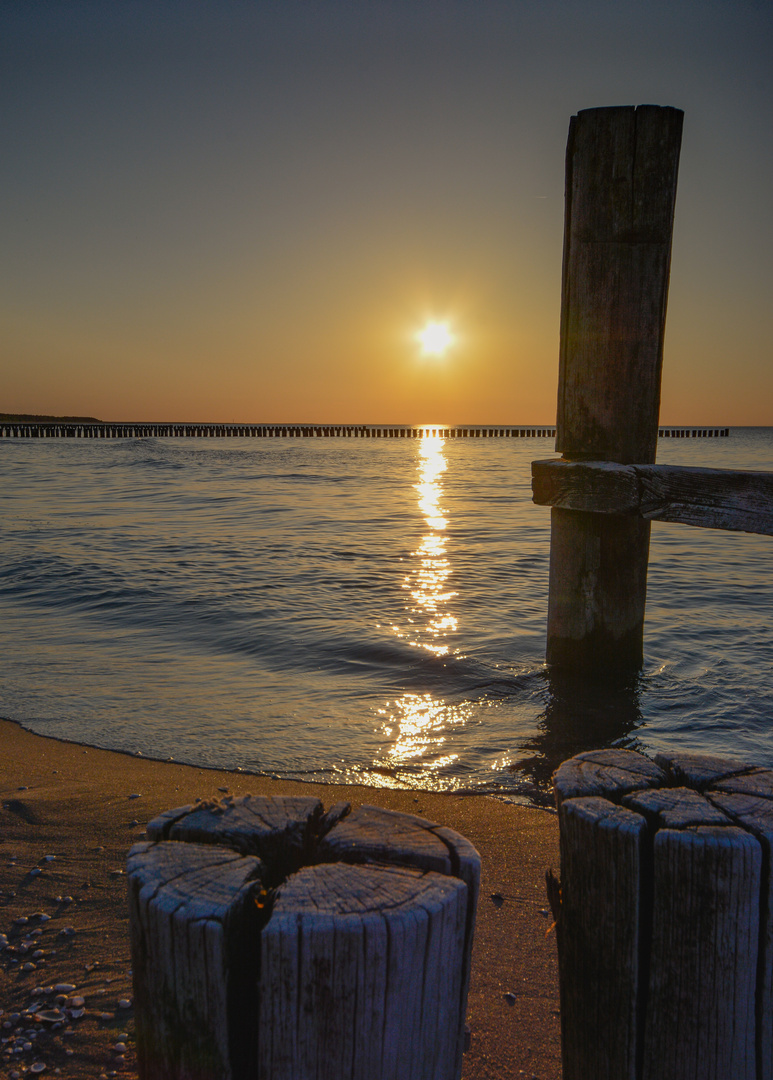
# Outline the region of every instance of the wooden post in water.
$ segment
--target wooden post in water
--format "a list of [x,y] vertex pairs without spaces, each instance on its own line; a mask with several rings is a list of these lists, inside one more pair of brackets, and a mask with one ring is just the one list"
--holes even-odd
[[[567,150],[565,225],[556,449],[568,460],[614,461],[620,463],[653,463],[656,455],[663,343],[674,209],[683,113],[675,108],[646,105],[583,110],[571,120]],[[552,508],[551,549],[547,647],[547,663],[578,672],[636,670],[641,664],[650,523],[637,518]]]

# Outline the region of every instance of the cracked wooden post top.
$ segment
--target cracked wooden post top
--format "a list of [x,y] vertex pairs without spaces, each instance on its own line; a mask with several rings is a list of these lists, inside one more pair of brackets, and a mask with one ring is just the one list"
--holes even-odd
[[773,1079],[773,901],[770,870],[773,833],[773,771],[724,757],[682,753],[657,754],[653,760],[635,751],[612,749],[582,753],[562,764],[553,776],[561,833],[561,881],[551,885],[556,910],[560,968],[564,1080],[767,1080]]
[[473,846],[461,835],[420,817],[366,806],[353,810],[343,802],[326,811],[318,798],[246,796],[167,810],[147,826],[148,841],[134,846],[129,853],[128,872],[138,1059],[141,1080],[337,1080],[343,1076],[368,1080],[453,1080],[460,1076],[472,941],[481,863]]

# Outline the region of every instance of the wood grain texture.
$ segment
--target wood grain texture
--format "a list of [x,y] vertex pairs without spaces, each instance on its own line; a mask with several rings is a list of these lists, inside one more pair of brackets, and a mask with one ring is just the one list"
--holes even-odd
[[720,791],[741,793],[758,796],[764,798],[773,799],[773,770],[764,768],[746,770],[735,775],[726,775],[722,777],[716,777],[710,785]]
[[713,803],[703,795],[689,788],[679,787],[673,788],[638,791],[623,797],[623,805],[641,814],[652,824],[660,828],[683,829],[691,826],[708,825],[720,826],[731,824],[731,820]]
[[311,797],[282,796],[256,798],[246,794],[240,797],[209,801],[165,813],[148,824],[147,831],[148,838],[224,845],[246,854],[250,853],[269,859],[281,855],[282,861],[299,861],[312,842],[314,827],[322,815],[323,806],[321,800]]
[[556,802],[559,807],[565,799],[587,796],[606,796],[618,802],[627,793],[647,788],[658,787],[666,781],[665,773],[657,764],[644,755],[632,750],[611,748],[606,750],[588,751],[577,755],[561,764],[553,776],[553,786]]
[[[561,835],[561,888],[552,890],[559,944],[565,1080],[608,1075],[609,1034],[602,1032],[602,1061],[592,1058],[597,1026],[605,1022],[592,1011],[599,1000],[616,1032],[626,1031],[625,1058],[616,1075],[652,1080],[773,1080],[773,770],[758,768],[732,758],[683,752],[659,754],[655,763],[632,751],[614,749],[583,754],[564,763],[553,776]],[[619,847],[609,833],[620,830]]]
[[680,523],[701,527],[773,535],[773,473],[763,472],[724,470],[668,465],[624,465],[603,461],[577,462],[552,459],[532,462],[532,486],[534,503],[568,510],[630,516],[645,519]]
[[451,856],[448,845],[436,833],[437,826],[420,816],[404,814],[364,804],[356,809],[334,827],[319,843],[319,858],[325,861],[374,862],[396,863],[425,870],[433,870],[443,874],[450,874],[452,870]]
[[[567,458],[616,461],[624,464],[654,462],[657,444],[663,342],[677,173],[683,116],[680,110],[646,105],[584,110],[572,118],[567,146],[565,216],[556,448]],[[577,509],[553,506],[546,661],[552,666],[575,672],[625,674],[641,667],[650,525],[634,515],[603,518]]]
[[684,785],[702,791],[709,787],[713,787],[725,780],[756,770],[748,764],[736,758],[723,755],[707,755],[680,750],[656,753],[655,762],[666,772],[670,782],[676,785]]
[[266,1043],[259,1057],[258,1077],[273,1080],[297,1080],[301,1078],[369,1080],[376,1077],[404,1080],[443,1080],[456,1074],[459,1041],[458,1004],[462,990],[462,973],[458,961],[464,942],[468,893],[462,882],[449,876],[399,867],[326,864],[301,870],[279,889],[271,919],[263,932],[260,983],[260,1029],[274,1032],[274,1044]]
[[[462,880],[467,887],[467,908],[463,954],[461,997],[466,1001],[471,971],[472,947],[478,899],[481,868],[479,854],[470,842],[453,830],[435,824],[419,816],[399,813],[364,804],[352,812],[332,828],[320,842],[317,857],[324,861],[337,860],[356,863],[384,863],[415,867],[422,870],[450,874]],[[460,1070],[463,1039],[460,1031],[457,1066]]]
[[332,1080],[336,1078],[458,1080],[461,1072],[466,1007],[481,857],[464,837],[426,819],[365,806],[352,813],[345,802],[324,813],[320,800],[242,796],[177,808],[155,818],[147,832],[158,840],[133,848],[129,862],[131,930],[135,955],[135,991],[142,1080]]
[[771,878],[771,855],[773,851],[773,801],[769,798],[741,793],[711,792],[707,796],[714,804],[741,827],[755,836],[761,845],[763,856],[763,866],[760,909],[760,944],[757,988],[758,1080],[773,1080],[773,882]]
[[640,907],[642,849],[647,827],[643,817],[598,797],[564,799],[560,806],[561,844],[561,905],[558,932],[561,1003],[563,1076],[565,1080],[636,1080],[637,1020],[640,1003]]
[[571,120],[566,157],[566,197],[556,449],[568,457],[586,457],[630,463],[655,461],[663,343],[675,197],[683,114],[678,109],[643,106],[583,110]]
[[593,675],[602,674],[611,680],[621,673],[625,675],[641,666],[643,655],[643,631],[650,532],[650,524],[633,516],[606,516],[554,507],[551,511],[551,535],[546,660],[552,666],[571,672]]
[[742,830],[731,826],[657,831],[654,843],[654,896],[650,977],[644,1033],[643,1080],[755,1080],[755,1002],[759,925],[759,905],[762,856],[758,840]]
[[132,930],[132,956],[138,1065],[143,1080],[236,1080],[235,1068],[245,1055],[244,1040],[249,1033],[234,1028],[230,1003],[236,966],[233,958],[237,948],[244,952],[245,943],[237,945],[251,919],[249,903],[260,868],[260,860],[210,846],[161,842],[136,844],[128,856],[129,907]]

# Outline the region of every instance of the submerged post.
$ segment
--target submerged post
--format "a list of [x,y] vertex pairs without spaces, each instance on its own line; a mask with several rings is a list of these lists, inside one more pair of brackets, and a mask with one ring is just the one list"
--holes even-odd
[[[646,464],[656,459],[663,343],[675,198],[683,113],[676,108],[644,105],[583,110],[571,119],[566,158],[566,194],[556,449],[567,459]],[[547,648],[547,663],[580,672],[636,670],[641,664],[650,523],[636,518],[552,508]]]

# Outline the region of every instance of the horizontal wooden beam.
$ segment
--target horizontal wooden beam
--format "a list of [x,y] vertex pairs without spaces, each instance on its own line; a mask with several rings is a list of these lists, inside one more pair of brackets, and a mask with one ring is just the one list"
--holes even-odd
[[624,465],[611,462],[551,459],[532,462],[533,501],[540,505],[606,514],[626,515],[703,527],[768,535],[773,535],[773,472],[738,471],[667,465]]

